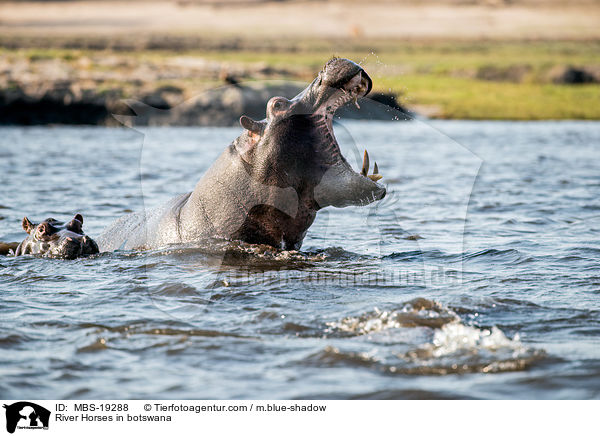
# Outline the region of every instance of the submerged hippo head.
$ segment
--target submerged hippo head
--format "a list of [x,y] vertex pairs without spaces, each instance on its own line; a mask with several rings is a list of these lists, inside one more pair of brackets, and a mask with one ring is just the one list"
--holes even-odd
[[269,207],[259,207],[251,210],[243,226],[235,237],[251,242],[267,243],[285,248],[299,248],[306,231],[314,219],[317,210],[327,206],[344,207],[354,205],[366,205],[383,198],[386,193],[385,187],[377,182],[381,177],[375,163],[374,174],[369,175],[369,159],[366,151],[361,173],[354,171],[341,152],[333,131],[333,117],[338,108],[365,95],[371,90],[372,80],[358,64],[346,59],[333,58],[329,61],[311,84],[303,91],[291,100],[281,97],[271,97],[266,108],[266,118],[257,122],[246,116],[240,117],[240,124],[246,130],[232,145],[243,161],[247,172],[253,180],[267,186],[276,186],[283,189],[294,188],[299,202],[297,215],[291,220]]
[[59,258],[74,259],[78,257],[98,253],[98,247],[95,241],[89,237],[85,235],[82,229],[83,223],[83,218],[81,214],[76,214],[72,220],[67,222],[60,222],[52,218],[48,218],[37,225],[33,223],[26,217],[22,220],[23,229],[28,233],[28,237],[18,246],[14,256],[33,254]]

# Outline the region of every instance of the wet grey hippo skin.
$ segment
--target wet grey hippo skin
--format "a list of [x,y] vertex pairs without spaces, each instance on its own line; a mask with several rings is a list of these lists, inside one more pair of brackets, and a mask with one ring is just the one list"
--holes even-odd
[[105,230],[98,240],[101,251],[124,249],[154,248],[174,243],[190,242],[210,237],[219,237],[269,245],[284,249],[299,249],[304,237],[318,210],[327,206],[344,207],[354,205],[365,205],[383,198],[386,193],[385,187],[376,181],[382,177],[376,172],[368,176],[369,164],[366,152],[362,173],[355,172],[341,153],[332,128],[333,116],[337,108],[367,94],[372,86],[372,81],[360,66],[349,60],[334,58],[328,62],[310,85],[292,100],[275,96],[267,103],[265,119],[258,121],[242,116],[239,122],[245,130],[220,156],[196,185],[194,191],[174,198],[159,208],[145,212],[130,214],[119,219]]
[[40,223],[35,225],[26,217],[22,221],[23,228],[28,234],[27,238],[19,244],[15,252],[15,256],[29,254],[40,255],[48,257],[71,259],[100,252],[96,242],[84,233],[82,229],[83,223],[83,218],[81,214],[76,214],[72,220],[67,222],[60,222],[52,218],[48,218]]

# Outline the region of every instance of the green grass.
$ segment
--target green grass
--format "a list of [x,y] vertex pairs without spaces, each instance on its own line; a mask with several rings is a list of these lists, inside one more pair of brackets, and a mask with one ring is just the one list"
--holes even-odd
[[[361,62],[374,80],[375,90],[395,92],[401,96],[401,101],[410,106],[435,106],[435,116],[440,118],[537,120],[542,119],[600,119],[600,85],[557,85],[550,82],[549,74],[552,68],[571,65],[580,66],[600,66],[600,41],[587,41],[538,42],[526,41],[521,42],[429,42],[401,43],[385,42],[376,44],[373,51],[349,49],[342,44],[338,50],[326,50],[319,47],[308,47],[306,51],[288,52],[238,51],[186,53],[190,55],[199,55],[213,60],[243,62],[262,62],[277,68],[297,69],[300,78],[309,79],[333,53]],[[519,81],[493,81],[476,79],[479,70],[490,67],[499,69],[524,68],[525,72]]]
[[[78,67],[81,57],[96,58],[106,55],[123,57],[160,66],[168,58],[183,56],[201,57],[206,59],[244,64],[259,62],[285,72],[273,74],[273,78],[284,77],[295,80],[309,81],[331,55],[338,55],[361,62],[374,81],[375,90],[396,92],[407,106],[435,107],[435,116],[442,118],[487,119],[600,119],[600,85],[555,85],[549,78],[553,69],[570,65],[600,68],[600,41],[485,41],[481,42],[453,41],[417,41],[355,40],[341,39],[328,41],[280,41],[277,47],[270,47],[259,41],[247,41],[235,50],[212,49],[209,45],[192,50],[156,50],[122,51],[56,48],[30,48],[12,49],[0,48],[0,57],[6,57],[10,60],[25,59],[33,63],[55,57],[77,68],[100,71],[113,68],[93,63],[84,67]],[[186,89],[197,89],[212,82],[191,77],[171,84]],[[495,81],[479,79],[484,71],[500,72]],[[516,78],[509,73],[521,71]],[[130,85],[124,84],[123,88],[128,90]]]
[[[450,72],[459,69],[479,68],[484,65],[493,65],[501,67],[513,65],[529,65],[535,68],[547,68],[552,65],[573,64],[600,64],[600,41],[569,41],[549,42],[545,41],[487,42],[441,42],[437,41],[423,42],[372,41],[353,44],[347,41],[335,41],[325,46],[321,44],[307,42],[294,50],[261,50],[211,51],[186,52],[190,54],[200,54],[210,59],[248,62],[259,61],[278,67],[295,66],[308,66],[319,69],[325,60],[333,55],[337,55],[364,62],[379,69],[388,66],[403,66],[418,70],[428,70],[438,73]],[[164,55],[169,52],[160,52]]]
[[380,87],[395,90],[401,94],[400,101],[408,105],[423,105],[438,107],[437,117],[459,119],[502,119],[525,120],[558,119],[600,119],[600,85],[555,85],[551,84],[494,82],[470,79],[447,77],[436,75],[407,75],[385,78],[378,83]]
[[494,119],[531,120],[554,119],[600,119],[600,85],[580,85],[576,86],[529,83],[517,83],[495,82],[428,75],[407,75],[384,80],[385,85],[402,92],[401,100],[409,106],[415,104],[437,106],[441,109],[437,117],[444,118],[471,119]]

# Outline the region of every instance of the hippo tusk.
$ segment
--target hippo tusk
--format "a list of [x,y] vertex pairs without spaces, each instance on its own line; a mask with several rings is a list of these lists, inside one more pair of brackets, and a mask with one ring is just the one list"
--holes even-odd
[[369,178],[375,182],[376,182],[384,177],[383,176],[379,174],[379,171],[377,163],[375,161],[374,166],[373,173],[372,175],[368,175]]
[[367,176],[369,169],[370,165],[368,152],[365,150],[363,158],[363,162],[362,166],[361,175],[366,176]]

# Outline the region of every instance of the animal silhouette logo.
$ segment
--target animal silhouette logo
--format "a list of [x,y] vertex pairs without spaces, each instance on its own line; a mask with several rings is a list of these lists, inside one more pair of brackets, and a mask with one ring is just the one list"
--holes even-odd
[[14,433],[17,428],[22,429],[48,429],[50,416],[51,412],[43,407],[31,402],[22,401],[7,405],[2,405],[6,410],[6,428],[9,433]]

